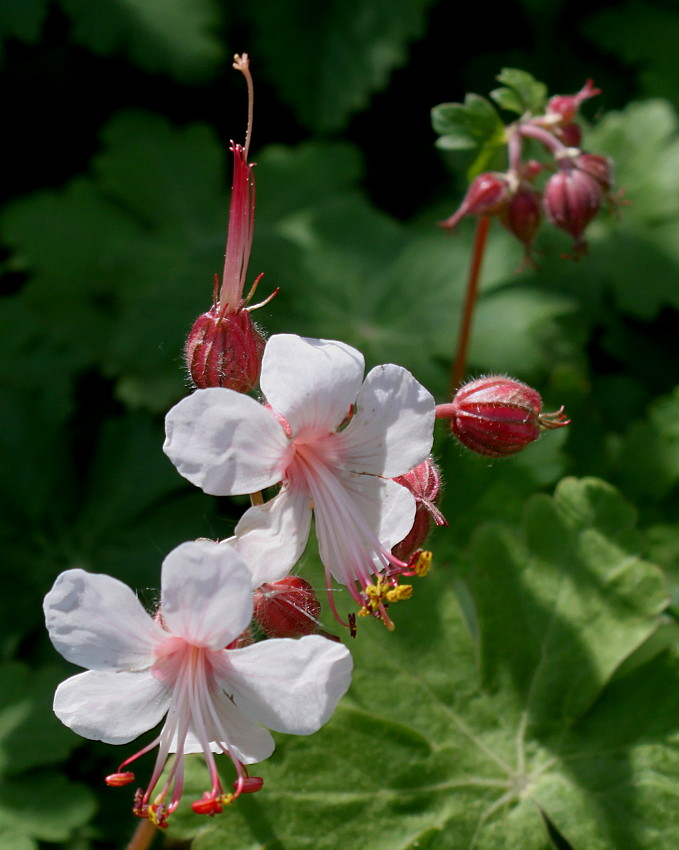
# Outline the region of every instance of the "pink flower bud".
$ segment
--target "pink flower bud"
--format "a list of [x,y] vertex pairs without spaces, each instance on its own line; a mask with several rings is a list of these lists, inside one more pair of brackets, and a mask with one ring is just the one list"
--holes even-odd
[[526,257],[530,258],[530,249],[541,223],[541,208],[537,191],[526,185],[522,185],[513,197],[506,208],[500,213],[499,219],[503,226],[521,242],[526,250]]
[[489,172],[477,176],[470,185],[459,209],[449,218],[439,223],[445,229],[452,230],[465,215],[492,215],[498,213],[509,200],[511,190],[509,178],[504,174],[497,172]]
[[489,376],[470,381],[458,390],[450,405],[442,405],[443,413],[438,412],[439,418],[450,417],[451,430],[461,443],[476,453],[490,457],[502,457],[517,453],[539,437],[542,430],[562,427],[569,423],[562,409],[554,413],[543,413],[541,397],[538,392],[520,381],[504,376]]
[[593,87],[593,80],[588,79],[582,89],[574,95],[556,95],[549,99],[547,106],[547,113],[560,116],[561,123],[565,125],[571,123],[576,115],[582,102],[601,93],[601,90]]
[[209,387],[222,387],[245,393],[254,388],[258,382],[265,342],[264,338],[252,321],[249,310],[243,309],[222,316],[219,306],[215,306],[196,320],[185,344],[185,361],[195,387],[202,389]]
[[595,178],[584,171],[574,167],[569,160],[563,163],[559,171],[550,177],[545,188],[543,199],[545,213],[552,224],[570,234],[574,240],[573,256],[577,257],[587,251],[586,243],[582,237],[586,227],[599,211],[601,205],[602,193],[601,187]]
[[270,637],[295,637],[315,633],[319,630],[318,617],[322,606],[309,582],[297,576],[288,576],[282,580],[261,585],[254,594],[254,616],[261,627]]
[[556,134],[561,141],[568,147],[577,148],[581,147],[582,135],[582,131],[579,125],[575,123],[569,123],[557,129]]
[[611,190],[614,181],[612,161],[604,156],[588,153],[582,153],[574,158],[573,163],[578,170],[583,172],[593,178],[606,193]]

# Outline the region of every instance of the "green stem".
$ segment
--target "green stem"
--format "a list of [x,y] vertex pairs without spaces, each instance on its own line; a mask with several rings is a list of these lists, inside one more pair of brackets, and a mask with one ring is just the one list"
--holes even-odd
[[486,243],[491,221],[490,216],[480,216],[477,221],[472,256],[472,261],[468,277],[466,294],[460,326],[457,349],[451,372],[450,390],[452,395],[457,389],[465,376],[468,349],[473,315],[476,303],[481,269]]

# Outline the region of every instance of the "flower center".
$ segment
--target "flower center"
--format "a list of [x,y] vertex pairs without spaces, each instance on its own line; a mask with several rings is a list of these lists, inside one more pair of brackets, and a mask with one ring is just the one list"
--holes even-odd
[[211,692],[215,687],[212,658],[214,651],[204,647],[195,646],[181,637],[170,635],[156,647],[154,663],[151,669],[151,674],[169,688],[176,688],[182,682],[194,681],[198,678],[204,681]]

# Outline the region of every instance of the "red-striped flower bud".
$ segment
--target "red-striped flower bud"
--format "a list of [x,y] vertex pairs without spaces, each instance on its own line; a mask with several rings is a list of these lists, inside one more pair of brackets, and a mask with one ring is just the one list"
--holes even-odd
[[541,223],[541,214],[540,197],[537,191],[529,186],[522,185],[499,216],[500,223],[524,245],[526,259],[531,262],[530,249]]
[[470,381],[458,390],[450,405],[441,405],[437,411],[438,418],[450,418],[452,432],[462,444],[476,453],[490,457],[503,457],[517,453],[539,437],[542,431],[560,428],[570,423],[562,409],[553,413],[542,413],[542,401],[538,392],[520,381],[504,376],[489,376]]
[[319,629],[318,617],[321,610],[321,605],[311,585],[299,576],[288,576],[282,580],[263,584],[256,590],[254,598],[254,617],[264,631],[271,637],[295,637],[316,633]]
[[599,211],[602,197],[602,189],[596,179],[586,172],[575,167],[571,161],[563,162],[561,169],[549,178],[544,192],[543,201],[546,216],[552,224],[570,234],[574,240],[573,257],[586,253],[587,248],[586,243],[582,237],[586,227]]
[[574,158],[573,163],[578,170],[583,172],[591,177],[597,182],[604,192],[609,192],[614,182],[613,167],[612,161],[606,157],[600,155],[588,153],[581,153]]
[[252,321],[250,313],[246,308],[222,316],[220,307],[216,306],[196,320],[185,344],[185,360],[192,380],[197,388],[222,387],[245,393],[254,388],[258,382],[265,343],[265,339]]
[[428,458],[405,474],[393,480],[405,487],[414,495],[416,502],[416,512],[413,526],[406,538],[392,548],[392,553],[399,559],[407,562],[412,554],[421,547],[430,532],[432,519],[437,526],[447,525],[445,518],[436,505],[438,499],[441,483],[440,471],[432,459]]
[[492,215],[498,213],[509,201],[511,194],[511,183],[506,174],[495,172],[489,172],[477,176],[470,185],[459,209],[449,218],[439,223],[441,227],[450,230],[454,228],[465,215]]

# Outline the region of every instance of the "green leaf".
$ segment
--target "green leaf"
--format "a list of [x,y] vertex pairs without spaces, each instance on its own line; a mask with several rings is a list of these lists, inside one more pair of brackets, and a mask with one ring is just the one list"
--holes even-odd
[[8,835],[17,839],[18,844],[5,845],[13,849],[17,847],[37,848],[35,841],[62,842],[70,838],[74,830],[84,825],[94,814],[96,806],[92,793],[86,787],[68,782],[64,777],[54,773],[44,772],[25,777],[0,782],[0,839]]
[[83,741],[56,718],[51,709],[55,688],[64,677],[62,668],[51,667],[33,670],[23,664],[11,663],[0,666],[0,776],[16,775],[36,766],[53,764],[63,760]]
[[658,624],[654,619],[668,603],[660,570],[638,558],[640,544],[634,533],[634,513],[614,489],[592,479],[564,479],[552,499],[537,495],[526,504],[523,542],[511,532],[493,528],[481,529],[474,540],[472,557],[477,567],[468,579],[478,612],[481,674],[485,687],[515,691],[517,702],[537,726],[553,723],[569,727],[590,708],[620,663],[650,636]]
[[616,446],[614,454],[616,463],[617,480],[629,496],[644,505],[656,503],[665,498],[679,480],[679,387],[669,396],[658,397],[648,408],[648,415],[645,420],[632,423]]
[[1,0],[0,5],[0,60],[2,59],[3,49],[3,41],[8,38],[14,38],[25,43],[31,44],[37,41],[41,31],[46,16],[48,0]]
[[[659,569],[638,559],[633,511],[604,482],[565,480],[553,499],[539,496],[527,505],[523,534],[496,527],[483,532],[472,552],[474,565],[467,582],[473,593],[472,630],[480,636],[478,646],[469,638],[452,588],[460,582],[450,564],[438,562],[428,579],[416,582],[413,599],[394,608],[395,632],[387,633],[377,622],[360,620],[358,638],[350,644],[356,663],[351,691],[327,726],[309,739],[279,736],[277,753],[253,772],[265,778],[262,792],[245,798],[206,825],[183,806],[170,829],[171,837],[194,837],[193,850],[259,850],[263,847],[328,850],[347,845],[358,850],[402,850],[406,848],[477,850],[544,850],[557,835],[574,847],[592,850],[674,850],[679,832],[674,791],[679,772],[676,718],[679,707],[679,660],[663,652],[613,681],[613,675],[656,628],[666,598]],[[187,776],[189,800],[198,798],[209,782],[204,765],[196,758]]]
[[646,319],[653,318],[664,304],[679,309],[679,289],[676,284],[679,267],[679,144],[677,116],[671,106],[664,101],[651,100],[643,103],[633,103],[623,111],[608,113],[587,137],[587,148],[608,155],[615,163],[617,185],[623,188],[630,205],[622,207],[620,218],[600,216],[588,230],[593,245],[590,274],[602,281],[613,292],[620,309]]
[[675,107],[679,109],[679,98],[677,92],[679,85],[679,73],[677,68],[675,35],[679,24],[679,12],[674,4],[628,0],[611,8],[602,8],[585,20],[582,26],[584,31],[593,42],[608,53],[620,58],[637,73],[642,94],[647,97],[664,97],[672,101]]
[[74,40],[97,53],[107,55],[124,51],[130,59],[146,71],[167,73],[182,81],[196,82],[212,75],[223,58],[224,50],[217,33],[220,23],[219,6],[212,0],[97,0],[96,4],[84,0],[59,0],[72,22],[71,34]]
[[527,113],[534,114],[539,114],[544,111],[547,97],[547,87],[542,83],[538,81],[530,74],[522,70],[505,67],[496,79],[505,85],[491,92],[490,95],[500,107],[523,115]]
[[311,129],[326,132],[341,130],[353,113],[365,108],[372,93],[384,88],[392,70],[406,61],[408,43],[423,34],[429,0],[404,0],[396,4],[388,0],[375,0],[368,4],[360,0],[329,0],[323,3],[310,3],[306,0],[290,0],[284,4],[274,0],[262,0],[242,6],[242,12],[251,18],[253,29],[253,54],[265,65],[281,96],[293,109],[301,122]]
[[[279,145],[270,145],[257,154],[257,167],[255,172],[258,183],[257,200],[257,237],[261,223],[265,228],[276,226],[285,217],[299,213],[303,209],[327,201],[330,196],[355,192],[364,178],[365,169],[359,148],[346,142],[315,142],[304,143],[294,147]],[[253,250],[257,250],[257,238]]]
[[434,130],[441,136],[436,143],[438,147],[448,150],[459,150],[486,147],[497,147],[504,143],[504,126],[496,110],[488,100],[477,94],[467,94],[464,103],[448,103],[440,104],[432,109],[432,123]]
[[[463,267],[455,259],[463,259],[467,247],[435,232],[423,237],[414,235],[406,228],[370,205],[361,197],[354,194],[329,199],[280,222],[277,230],[296,251],[286,268],[280,266],[277,276],[282,292],[267,324],[273,330],[294,328],[297,332],[311,336],[342,339],[362,350],[369,366],[387,362],[398,363],[409,369],[434,392],[444,392],[446,376],[435,356],[439,348],[450,350],[451,316],[455,315],[451,275],[461,275]],[[420,334],[425,327],[430,345],[422,347]]]
[[229,200],[224,192],[223,151],[211,131],[199,125],[176,131],[162,118],[135,111],[117,115],[104,129],[105,149],[95,160],[96,178],[78,178],[63,191],[44,193],[18,202],[7,210],[2,222],[5,240],[14,247],[13,265],[33,273],[19,296],[49,339],[78,353],[87,365],[93,364],[118,383],[118,393],[128,404],[163,411],[185,391],[180,352],[193,319],[211,305],[214,272],[221,271]]
[[529,380],[536,380],[561,361],[572,359],[575,347],[573,338],[565,332],[567,319],[577,312],[578,306],[575,300],[552,292],[511,285],[505,289],[493,292],[480,299],[474,319],[474,329],[469,357],[470,362],[476,370],[515,374]]

